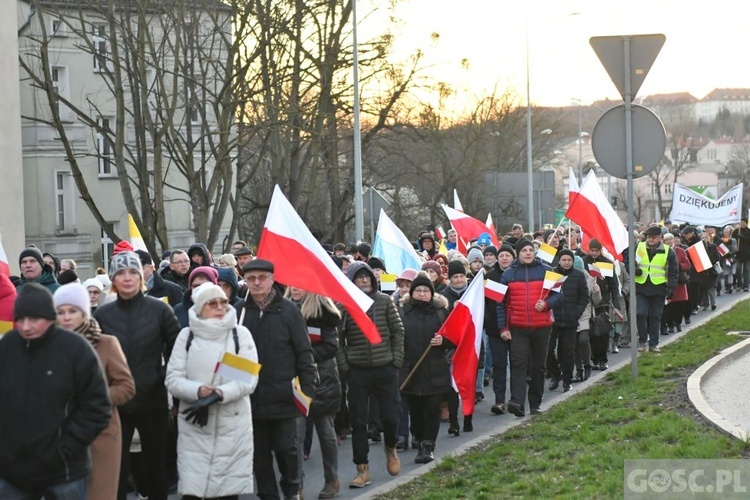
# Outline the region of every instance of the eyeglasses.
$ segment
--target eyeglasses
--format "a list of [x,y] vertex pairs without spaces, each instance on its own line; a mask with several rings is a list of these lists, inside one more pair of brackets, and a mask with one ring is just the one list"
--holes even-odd
[[367,274],[361,274],[363,275],[358,275],[354,277],[354,280],[369,280],[370,278],[371,277]]
[[221,308],[226,308],[229,302],[227,299],[213,299],[208,301],[204,304],[214,309]]
[[186,260],[188,259],[184,260],[177,260],[172,262],[172,264],[179,265],[189,264],[190,262],[190,260]]
[[263,274],[261,275],[249,275],[245,277],[245,281],[247,282],[254,283],[254,282],[263,283],[267,281],[272,275],[270,274]]
[[412,294],[420,294],[422,295],[431,293],[431,291],[429,288],[425,287],[416,287],[412,292]]

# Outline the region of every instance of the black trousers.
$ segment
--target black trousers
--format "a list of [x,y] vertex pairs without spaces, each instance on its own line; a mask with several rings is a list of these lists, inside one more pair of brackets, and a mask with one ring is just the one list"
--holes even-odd
[[586,367],[591,367],[591,357],[590,334],[590,330],[583,330],[576,332],[575,359],[576,368],[581,371]]
[[535,329],[511,328],[511,348],[510,352],[511,370],[511,400],[524,408],[527,395],[526,381],[528,374],[532,378],[528,388],[529,407],[536,410],[541,404],[544,392],[545,370],[545,364],[551,327]]
[[262,499],[271,499],[280,498],[274,467],[274,455],[281,475],[280,483],[285,498],[299,493],[300,483],[300,456],[301,451],[299,444],[302,440],[298,438],[298,419],[302,416],[286,418],[253,420],[254,448],[254,473],[257,485],[257,496]]
[[[554,378],[562,380],[566,383],[571,383],[573,376],[573,370],[575,362],[575,347],[577,326],[565,327],[557,326],[553,325],[548,349],[547,364],[547,371]],[[553,344],[552,337],[556,338],[556,346]]]
[[349,408],[352,431],[352,438],[353,460],[356,465],[368,463],[369,446],[367,433],[369,402],[373,398],[378,401],[383,429],[383,439],[386,447],[396,447],[397,435],[400,413],[400,395],[398,383],[397,370],[393,365],[378,367],[365,368],[359,367],[351,367],[347,375]]
[[138,486],[144,489],[138,493],[144,493],[152,500],[167,500],[168,492],[168,485],[166,467],[167,433],[168,423],[168,410],[162,410],[131,413],[120,412],[122,440],[121,463],[118,492],[118,500],[125,500],[127,496],[129,468],[130,447],[135,429],[138,430],[142,449],[141,458],[146,473],[144,478],[145,484]]
[[440,404],[443,398],[443,394],[436,394],[434,395],[405,395],[408,402],[411,424],[411,429],[416,441],[422,441],[427,440],[436,442],[440,425]]
[[492,367],[492,386],[495,397],[495,404],[505,404],[506,400],[506,389],[507,383],[508,361],[510,350],[510,342],[498,337],[488,336],[489,344],[489,349],[491,353]]

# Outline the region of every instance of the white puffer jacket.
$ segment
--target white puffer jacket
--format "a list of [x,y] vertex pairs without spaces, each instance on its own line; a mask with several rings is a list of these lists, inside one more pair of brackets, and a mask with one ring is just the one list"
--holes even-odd
[[[177,465],[179,474],[178,490],[180,494],[201,497],[218,497],[253,493],[253,434],[251,409],[249,395],[256,389],[257,377],[252,385],[228,380],[218,376],[213,384],[223,392],[223,400],[209,407],[208,424],[204,427],[187,422],[181,413],[177,424],[179,432]],[[182,330],[177,338],[167,367],[166,386],[170,393],[181,401],[180,410],[184,410],[196,399],[200,385],[211,384],[216,364],[225,352],[236,353],[232,331],[236,326],[239,343],[239,356],[257,361],[257,351],[250,332],[244,326],[238,325],[234,308],[230,308],[223,319],[200,319],[192,307],[189,311],[189,327]],[[194,336],[188,351],[186,345],[191,329]]]

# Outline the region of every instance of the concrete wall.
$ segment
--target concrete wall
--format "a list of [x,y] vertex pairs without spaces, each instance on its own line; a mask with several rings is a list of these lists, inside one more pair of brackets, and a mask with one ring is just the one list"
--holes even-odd
[[3,205],[0,211],[0,232],[3,246],[8,257],[12,273],[18,273],[17,256],[25,245],[23,172],[22,162],[20,104],[17,27],[18,18],[15,1],[5,2],[4,12],[0,19],[0,97],[0,117],[0,175],[2,179]]

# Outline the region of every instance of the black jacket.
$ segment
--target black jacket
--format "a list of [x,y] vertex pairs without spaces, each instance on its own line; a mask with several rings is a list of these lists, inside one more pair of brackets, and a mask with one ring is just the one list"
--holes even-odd
[[[413,300],[409,295],[403,296],[399,310],[404,328],[404,361],[399,373],[399,384],[401,385],[412,370],[430,343],[430,341],[448,316],[447,299],[437,293],[431,302],[422,302]],[[447,393],[450,387],[450,364],[445,352],[456,347],[446,339],[441,346],[432,348],[401,393],[412,395],[430,395]]]
[[89,343],[77,334],[52,325],[41,338],[25,341],[16,330],[9,331],[0,342],[0,451],[0,477],[23,489],[57,484],[84,478],[89,474],[88,446],[107,426],[111,417],[111,407],[107,385],[98,357]]
[[165,280],[162,276],[155,272],[153,275],[153,281],[151,289],[148,290],[147,295],[159,299],[166,298],[170,306],[174,308],[181,303],[183,295],[183,291],[181,287],[175,283]]
[[[619,283],[615,274],[614,276],[602,278],[597,278],[597,283],[601,289],[602,299],[598,307],[596,308],[604,308],[612,305],[616,306],[619,302],[620,293],[619,288]],[[584,264],[587,269],[595,262],[614,263],[602,255],[601,255],[595,259],[587,254],[583,259]]]
[[257,387],[251,397],[253,418],[261,420],[268,419],[294,418],[301,415],[295,404],[292,389],[292,380],[298,375],[302,391],[310,397],[314,396],[316,386],[312,350],[305,322],[298,308],[290,301],[284,298],[281,290],[277,286],[275,298],[263,312],[249,296],[243,308],[238,308],[238,316],[241,317],[244,309],[244,318],[242,323],[252,334],[258,353],[258,361],[262,366]]
[[340,317],[323,308],[321,316],[305,320],[309,331],[319,329],[320,337],[314,341],[312,336],[310,337],[314,361],[316,365],[318,377],[318,384],[311,407],[311,415],[335,414],[339,412],[342,392],[336,357],[338,349],[338,336],[337,327],[340,321]]
[[[166,281],[171,282],[175,284],[180,287],[181,290],[184,294],[189,288],[189,277],[190,271],[188,271],[184,276],[179,276],[174,273],[170,267],[165,267],[161,273],[161,277]],[[193,269],[192,266],[190,270]]]
[[738,243],[738,248],[737,257],[739,261],[746,261],[750,260],[750,227],[743,228],[738,228],[733,231],[732,236],[737,239]]
[[176,338],[180,331],[180,326],[171,307],[161,300],[138,293],[133,299],[123,299],[118,296],[116,300],[99,306],[94,316],[102,330],[118,338],[123,350],[136,385],[136,395],[132,400],[119,408],[120,413],[131,413],[167,409],[167,395],[164,383],[167,363]]
[[[500,334],[497,321],[497,310],[498,304],[495,300],[485,297],[484,329],[485,328],[486,335],[500,338]],[[497,266],[494,266],[486,275],[487,280],[490,280],[499,283],[504,271]]]
[[192,297],[192,290],[187,290],[184,294],[180,303],[174,306],[174,312],[179,324],[181,329],[189,326],[189,315],[188,311],[194,304]]
[[566,270],[559,266],[554,271],[567,277],[561,288],[562,299],[558,306],[553,308],[554,320],[553,326],[577,328],[579,319],[583,314],[589,302],[589,291],[586,281],[586,277],[583,271],[573,268]]

